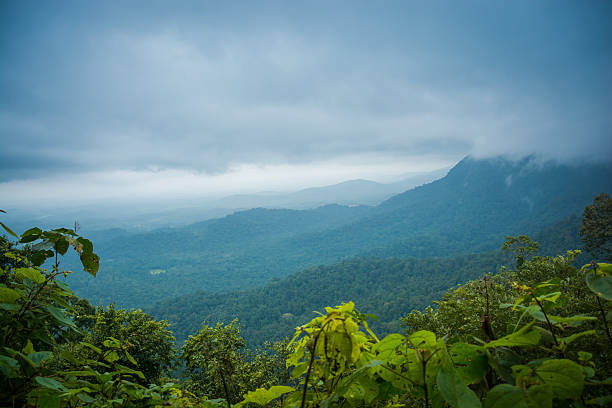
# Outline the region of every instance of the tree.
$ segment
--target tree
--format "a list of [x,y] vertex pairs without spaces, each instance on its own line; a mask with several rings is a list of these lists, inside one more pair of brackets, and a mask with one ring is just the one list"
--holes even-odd
[[603,193],[594,198],[593,204],[585,207],[583,215],[583,223],[579,231],[584,245],[584,249],[590,253],[596,258],[603,261],[612,261],[612,200],[608,194]]
[[170,325],[165,321],[157,321],[141,310],[132,310],[116,309],[112,304],[106,308],[98,307],[93,317],[95,322],[83,338],[85,342],[101,347],[106,339],[112,337],[129,346],[129,352],[136,361],[136,366],[127,360],[121,361],[125,366],[130,366],[142,372],[146,378],[145,383],[159,382],[174,367],[176,354],[174,343],[175,339],[168,327]]
[[516,258],[516,270],[519,271],[529,256],[535,254],[539,247],[539,243],[533,241],[527,236],[522,234],[517,237],[507,236],[505,241],[502,246],[502,251],[515,254]]

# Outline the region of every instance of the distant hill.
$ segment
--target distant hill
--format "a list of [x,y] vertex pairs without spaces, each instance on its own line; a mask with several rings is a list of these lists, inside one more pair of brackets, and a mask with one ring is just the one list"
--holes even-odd
[[[503,263],[513,265],[514,260],[498,250],[481,254],[463,255],[440,259],[408,259],[353,258],[336,264],[311,268],[270,283],[265,286],[232,293],[212,293],[201,291],[160,302],[148,310],[158,319],[168,320],[178,341],[183,341],[190,334],[196,333],[204,321],[211,326],[219,322],[229,323],[235,318],[239,319],[243,334],[251,346],[259,345],[267,340],[277,340],[293,334],[296,326],[315,317],[314,311],[322,311],[325,306],[336,305],[351,300],[357,304],[360,311],[375,314],[379,319],[371,325],[380,336],[401,330],[398,319],[415,309],[421,310],[443,295],[450,288],[488,273],[495,273]],[[582,219],[573,216],[546,228],[532,237],[541,244],[539,255],[555,255],[580,247],[578,231]],[[586,263],[590,259],[586,255],[579,262]],[[495,246],[500,247],[503,241],[498,241]]]
[[313,266],[328,264],[356,256],[385,258],[394,257],[431,258],[490,251],[498,248],[506,235],[529,234],[568,216],[581,214],[583,207],[602,191],[612,191],[612,166],[608,164],[594,164],[575,166],[536,163],[530,159],[514,162],[502,159],[480,160],[466,158],[455,166],[444,178],[392,197],[376,207],[330,205],[311,210],[253,209],[180,228],[164,229],[108,240],[95,247],[102,257],[101,270],[96,280],[77,273],[71,280],[75,291],[95,302],[104,303],[114,301],[123,306],[146,307],[158,301],[200,290],[215,292],[247,289]]
[[257,207],[276,208],[303,209],[313,208],[329,204],[337,204],[349,206],[356,205],[377,205],[386,199],[394,195],[446,176],[448,169],[440,169],[431,172],[407,174],[399,181],[391,183],[380,183],[368,180],[351,180],[328,186],[310,188],[291,193],[282,194],[278,193],[240,195],[230,196],[211,203],[216,207],[224,208],[248,209]]
[[[23,231],[33,225],[48,229],[73,225],[75,220],[79,220],[84,234],[93,234],[109,237],[114,234],[123,235],[127,232],[144,232],[156,229],[180,227],[205,220],[224,217],[235,212],[258,208],[291,209],[312,209],[331,204],[338,204],[347,206],[366,205],[373,206],[396,194],[443,177],[449,169],[440,169],[429,172],[403,174],[398,181],[390,183],[382,183],[366,180],[351,180],[331,185],[309,188],[293,192],[268,192],[234,195],[221,198],[168,198],[161,201],[150,201],[138,204],[120,202],[108,203],[104,202],[74,207],[47,208],[43,205],[34,209],[8,208],[8,213],[3,215],[4,222],[11,226],[17,231]],[[127,231],[120,232],[119,228]]]

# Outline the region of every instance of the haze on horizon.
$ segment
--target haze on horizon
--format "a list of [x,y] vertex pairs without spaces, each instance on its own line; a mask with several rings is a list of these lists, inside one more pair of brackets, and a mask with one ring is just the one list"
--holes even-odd
[[26,206],[191,198],[268,190],[285,191],[361,178],[387,182],[411,172],[424,172],[450,166],[467,155],[478,157],[535,155],[547,161],[609,160],[612,150],[612,3],[605,1],[578,2],[564,1],[369,2],[353,1],[295,3],[262,2],[70,1],[40,3],[27,0],[0,3],[0,195],[3,206]]

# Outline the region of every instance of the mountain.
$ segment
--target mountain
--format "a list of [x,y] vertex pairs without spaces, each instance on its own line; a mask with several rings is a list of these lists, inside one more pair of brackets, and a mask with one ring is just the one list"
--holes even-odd
[[281,278],[297,271],[354,257],[403,258],[447,257],[497,249],[507,235],[530,234],[567,216],[580,214],[586,204],[603,191],[612,191],[611,164],[588,164],[572,166],[537,162],[529,158],[518,161],[501,159],[481,160],[466,158],[459,163],[443,178],[392,197],[376,207],[331,205],[309,210],[256,209],[238,212],[219,219],[210,220],[180,228],[164,229],[109,240],[96,247],[102,258],[101,271],[95,280],[79,273],[71,277],[71,285],[77,294],[82,295],[97,303],[115,302],[123,306],[146,307],[160,301],[200,290],[215,292],[239,290],[262,285],[274,278]]
[[332,185],[304,189],[294,192],[284,193],[274,192],[234,195],[221,198],[205,198],[177,199],[169,198],[141,203],[113,203],[99,202],[95,204],[53,208],[39,207],[35,209],[19,208],[4,208],[8,213],[3,215],[4,222],[21,232],[33,225],[48,229],[70,226],[78,219],[83,234],[97,234],[101,230],[105,230],[102,234],[106,237],[123,229],[119,235],[124,235],[128,231],[144,232],[162,228],[185,226],[199,221],[223,217],[236,212],[260,207],[282,209],[311,209],[331,204],[339,204],[348,206],[365,205],[376,205],[393,195],[443,177],[449,169],[440,169],[429,172],[403,174],[398,182],[387,183],[379,183],[367,180],[351,180]]
[[257,207],[276,208],[303,209],[313,208],[329,204],[337,204],[349,206],[356,205],[376,205],[394,195],[410,189],[433,181],[446,175],[449,169],[441,169],[430,172],[405,174],[400,181],[385,184],[367,180],[351,180],[328,186],[310,188],[291,193],[282,194],[276,193],[241,195],[228,196],[213,203],[216,207],[222,208],[248,209]]

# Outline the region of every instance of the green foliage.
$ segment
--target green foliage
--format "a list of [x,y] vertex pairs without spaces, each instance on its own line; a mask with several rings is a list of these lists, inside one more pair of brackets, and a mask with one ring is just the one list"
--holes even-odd
[[[60,258],[73,246],[86,272],[95,277],[99,260],[90,242],[69,229],[46,231],[34,227],[18,237],[21,244],[31,244],[31,249],[6,245],[0,277],[0,404],[4,406],[105,407],[135,406],[217,407],[221,406],[346,407],[418,406],[431,407],[537,407],[603,405],[609,403],[611,333],[609,327],[612,264],[592,262],[578,270],[574,265],[580,251],[568,251],[565,255],[552,257],[529,256],[538,245],[526,236],[509,237],[504,247],[515,248],[517,267],[455,288],[425,312],[414,312],[404,319],[409,332],[377,338],[367,319],[373,316],[360,313],[351,300],[336,307],[325,307],[325,313],[298,327],[291,342],[269,346],[269,351],[248,352],[236,321],[211,327],[205,325],[185,342],[180,354],[189,379],[183,385],[163,382],[174,362],[173,337],[166,322],[157,322],[142,311],[92,307],[88,302],[77,299],[60,277],[68,274],[59,268]],[[46,260],[54,261],[49,270],[41,268]]]
[[[5,245],[0,273],[0,390],[0,406],[62,407],[124,407],[174,406],[179,407],[219,407],[217,403],[205,401],[171,383],[160,385],[143,385],[146,379],[130,349],[140,353],[152,352],[113,337],[101,338],[102,327],[84,336],[101,342],[98,346],[84,341],[79,329],[92,327],[92,319],[78,313],[94,311],[91,305],[74,297],[67,285],[57,278],[67,273],[59,269],[59,257],[72,246],[81,257],[83,268],[92,275],[96,274],[98,258],[90,242],[67,228],[48,231],[30,229],[20,237],[20,242],[30,243],[39,240],[31,251],[15,248],[14,244]],[[152,325],[159,329],[165,329],[166,323],[156,322],[157,326],[141,311],[129,312],[128,327],[140,330],[142,335],[133,332],[125,338],[135,341],[137,346],[151,342],[151,331],[143,330]],[[41,250],[43,258],[55,257],[51,271],[41,268]],[[46,250],[53,253],[48,257]],[[126,332],[119,330],[120,336]]]
[[289,349],[286,343],[277,343],[273,345],[268,345],[268,349],[250,355],[244,349],[246,344],[240,333],[240,329],[236,320],[227,325],[218,323],[214,328],[204,324],[198,333],[189,337],[182,349],[181,357],[184,362],[188,378],[187,387],[192,391],[200,395],[215,399],[222,398],[232,403],[240,402],[245,394],[259,389],[261,391],[250,394],[254,401],[269,398],[277,392],[278,388],[268,390],[264,389],[280,382],[285,382],[289,379],[288,374],[284,366],[285,358],[289,353]]
[[580,229],[580,233],[584,244],[584,249],[589,252],[595,257],[605,261],[612,261],[612,199],[607,193],[603,193],[594,198],[593,204],[585,206],[583,217],[583,224]]
[[[172,333],[168,328],[167,322],[155,320],[147,314],[139,310],[129,310],[117,309],[112,305],[106,308],[99,307],[91,318],[95,321],[85,334],[82,341],[100,347],[110,337],[118,339],[124,344],[129,345],[129,352],[134,360],[122,359],[121,364],[131,367],[140,371],[144,374],[144,378],[138,381],[146,384],[160,381],[164,377],[168,375],[174,366],[176,354]],[[81,347],[82,352],[88,350]]]

